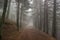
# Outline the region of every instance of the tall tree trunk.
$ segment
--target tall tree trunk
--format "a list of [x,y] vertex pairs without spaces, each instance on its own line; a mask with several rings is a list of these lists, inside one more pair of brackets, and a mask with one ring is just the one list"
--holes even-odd
[[42,12],[42,0],[40,0],[40,28],[42,31],[42,15],[43,17]]
[[6,17],[8,20],[10,10],[11,0],[9,0],[8,5],[7,15]]
[[48,33],[48,0],[45,0],[44,7],[44,30],[43,31],[47,33]]
[[2,19],[0,25],[0,37],[1,39],[2,31],[2,24],[4,23],[5,17],[7,6],[8,0],[4,0],[4,6],[2,15]]
[[54,9],[53,16],[53,20],[52,29],[52,33],[53,37],[56,37],[56,0],[54,0],[54,7],[53,11]]
[[18,0],[17,7],[17,29],[19,32],[19,4],[20,6],[19,0]]

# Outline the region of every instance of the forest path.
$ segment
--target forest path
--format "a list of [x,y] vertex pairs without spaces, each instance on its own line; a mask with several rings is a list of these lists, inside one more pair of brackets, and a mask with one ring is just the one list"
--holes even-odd
[[15,23],[10,21],[9,22],[7,21],[4,25],[3,23],[2,30],[2,40],[54,40],[53,37],[48,36],[47,34],[39,31],[33,28],[25,28],[20,30],[20,32],[17,31],[17,28]]
[[[17,28],[16,23],[10,20],[5,20],[5,24],[2,25],[2,40],[17,40],[18,35],[19,37],[20,32],[17,31]],[[26,27],[31,25],[27,25],[27,26],[22,29],[28,28],[29,27]],[[31,26],[29,29],[31,29],[33,27]]]

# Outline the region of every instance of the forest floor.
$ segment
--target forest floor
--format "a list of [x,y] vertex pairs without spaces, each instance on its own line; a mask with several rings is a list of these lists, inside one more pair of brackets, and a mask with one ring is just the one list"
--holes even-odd
[[17,28],[15,23],[9,20],[7,20],[6,19],[5,24],[2,25],[2,40],[15,40],[16,36],[17,38],[18,33]]
[[[46,34],[41,32],[39,35],[39,31],[33,29],[29,30],[31,29],[22,29],[22,32],[21,29],[19,33],[17,30],[17,28],[15,23],[9,20],[7,20],[6,19],[5,24],[2,25],[2,40],[45,40],[45,39],[49,40],[54,40],[52,37],[51,39],[49,38],[51,37]],[[42,38],[41,39],[41,37],[42,37]],[[26,38],[27,39],[25,39],[25,38]]]

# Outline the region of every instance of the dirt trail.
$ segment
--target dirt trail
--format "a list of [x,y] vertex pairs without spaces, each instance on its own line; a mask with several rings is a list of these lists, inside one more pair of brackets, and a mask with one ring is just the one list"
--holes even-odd
[[50,36],[45,33],[35,29],[22,29],[22,30],[16,40],[56,40],[51,36]]
[[32,29],[28,29],[24,28],[26,29],[21,29],[19,33],[17,30],[16,25],[14,22],[12,25],[12,22],[9,22],[5,23],[2,27],[2,40],[54,40],[54,38],[50,36],[45,33],[38,31],[40,30]]

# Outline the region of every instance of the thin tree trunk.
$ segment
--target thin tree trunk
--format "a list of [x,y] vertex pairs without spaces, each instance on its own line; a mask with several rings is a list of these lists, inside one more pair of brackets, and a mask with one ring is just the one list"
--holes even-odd
[[23,11],[24,5],[23,7],[24,3],[24,0],[23,1],[23,5],[21,5],[21,9],[20,16],[20,29],[22,27],[23,15]]
[[22,26],[22,14],[23,10],[22,9],[23,7],[21,5],[21,9],[20,18],[20,29]]
[[53,37],[56,37],[56,0],[54,0],[54,7],[53,11],[54,9],[53,16],[53,20],[52,29],[52,33]]
[[44,30],[43,31],[47,33],[48,33],[48,0],[45,0],[44,9]]
[[6,18],[8,19],[10,10],[11,0],[9,0],[8,7],[7,14]]
[[0,37],[1,39],[2,31],[2,24],[4,23],[5,17],[7,6],[7,4],[8,0],[4,0],[4,6],[3,10],[2,19],[0,25]]
[[17,7],[17,29],[19,32],[19,4],[20,6],[19,0],[18,0]]
[[[17,25],[19,25],[18,29],[20,29],[22,27],[22,23],[23,11],[23,7],[19,2],[19,6],[21,6],[20,11],[20,12],[19,16],[20,14],[19,18],[20,16],[19,24]],[[17,14],[17,16],[18,16],[18,15]],[[17,18],[17,20],[18,20],[18,19]]]

